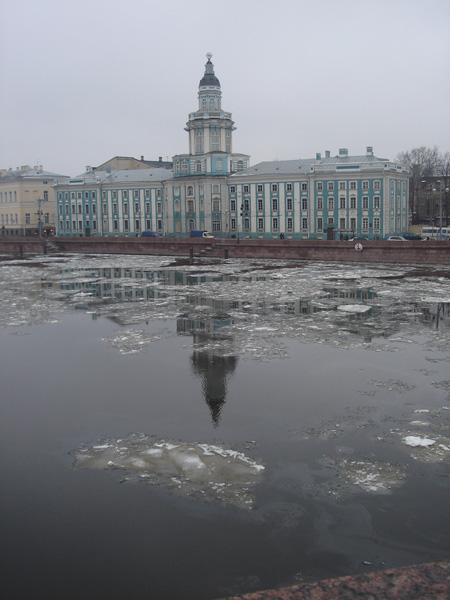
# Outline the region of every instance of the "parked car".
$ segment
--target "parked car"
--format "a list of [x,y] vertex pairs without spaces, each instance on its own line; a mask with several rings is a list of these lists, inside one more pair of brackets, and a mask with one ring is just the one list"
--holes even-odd
[[369,239],[368,237],[362,236],[355,236],[357,237],[350,238],[349,241],[353,242],[358,241],[368,241]]
[[400,237],[403,237],[404,240],[411,241],[420,241],[423,239],[421,235],[416,233],[405,233]]
[[402,236],[391,236],[387,238],[389,242],[390,241],[408,241]]
[[194,230],[190,231],[190,236],[191,238],[195,237],[206,238],[214,238],[214,236],[207,231],[203,230]]
[[143,231],[141,235],[141,237],[159,237],[157,233],[152,231]]

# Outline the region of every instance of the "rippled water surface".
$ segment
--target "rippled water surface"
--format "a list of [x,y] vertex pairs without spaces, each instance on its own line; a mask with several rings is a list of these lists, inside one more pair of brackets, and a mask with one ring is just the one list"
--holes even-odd
[[434,267],[236,260],[194,262],[158,257],[66,255],[0,261],[1,423],[3,549],[5,598],[187,599],[204,600],[297,582],[443,559],[450,556],[450,267]]

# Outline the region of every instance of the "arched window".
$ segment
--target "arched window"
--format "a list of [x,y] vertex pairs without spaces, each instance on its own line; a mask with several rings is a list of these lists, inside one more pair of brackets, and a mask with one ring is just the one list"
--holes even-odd
[[219,151],[220,149],[220,143],[219,132],[216,130],[212,130],[210,139],[211,143],[211,151]]
[[174,211],[175,213],[179,213],[180,211],[180,202],[179,200],[175,200],[174,205]]
[[206,111],[207,106],[207,102],[206,98],[203,98],[202,101],[202,110],[205,111]]
[[216,170],[218,171],[222,171],[223,169],[223,161],[220,157],[216,162]]
[[220,186],[218,184],[214,184],[212,189],[212,193],[215,194],[219,194],[220,192]]
[[202,172],[202,161],[198,160],[197,162],[196,160],[196,172]]
[[216,216],[213,218],[212,225],[213,232],[220,232],[221,230],[221,224],[220,217],[218,216]]
[[215,212],[219,212],[220,210],[220,200],[216,199],[215,198],[212,202],[212,211]]
[[210,98],[209,103],[209,110],[214,110],[215,108],[215,100],[214,98]]
[[188,229],[189,231],[193,231],[195,228],[195,224],[194,219],[189,219],[188,224]]
[[188,169],[189,167],[188,162],[187,160],[183,160],[181,163],[181,172],[184,173],[188,173]]
[[243,161],[242,160],[238,160],[237,163],[237,171],[242,171],[244,167]]
[[194,194],[193,190],[193,186],[188,186],[187,189],[187,196],[193,196]]
[[203,150],[203,131],[199,129],[195,131],[195,151],[199,153],[204,151]]

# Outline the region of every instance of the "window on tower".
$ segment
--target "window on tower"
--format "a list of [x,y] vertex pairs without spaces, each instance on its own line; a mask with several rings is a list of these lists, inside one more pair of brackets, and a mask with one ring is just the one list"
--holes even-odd
[[203,152],[203,131],[201,130],[196,130],[195,135],[195,149],[197,153],[199,153]]
[[219,133],[217,130],[213,130],[212,132],[211,130],[211,140],[210,138],[211,146],[211,151],[219,151],[220,149],[220,144]]

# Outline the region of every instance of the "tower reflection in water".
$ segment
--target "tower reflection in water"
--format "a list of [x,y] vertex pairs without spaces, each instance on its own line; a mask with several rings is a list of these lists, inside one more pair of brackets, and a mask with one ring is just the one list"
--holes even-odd
[[184,315],[180,315],[177,320],[177,333],[193,336],[194,348],[191,358],[191,363],[194,374],[202,378],[202,390],[205,401],[209,408],[214,428],[219,426],[222,410],[226,402],[228,380],[235,370],[238,362],[237,356],[218,352],[214,346],[216,342],[223,352],[224,345],[229,347],[232,342],[231,336],[220,335],[220,329],[232,323],[231,319],[228,315],[215,313],[201,318]]

